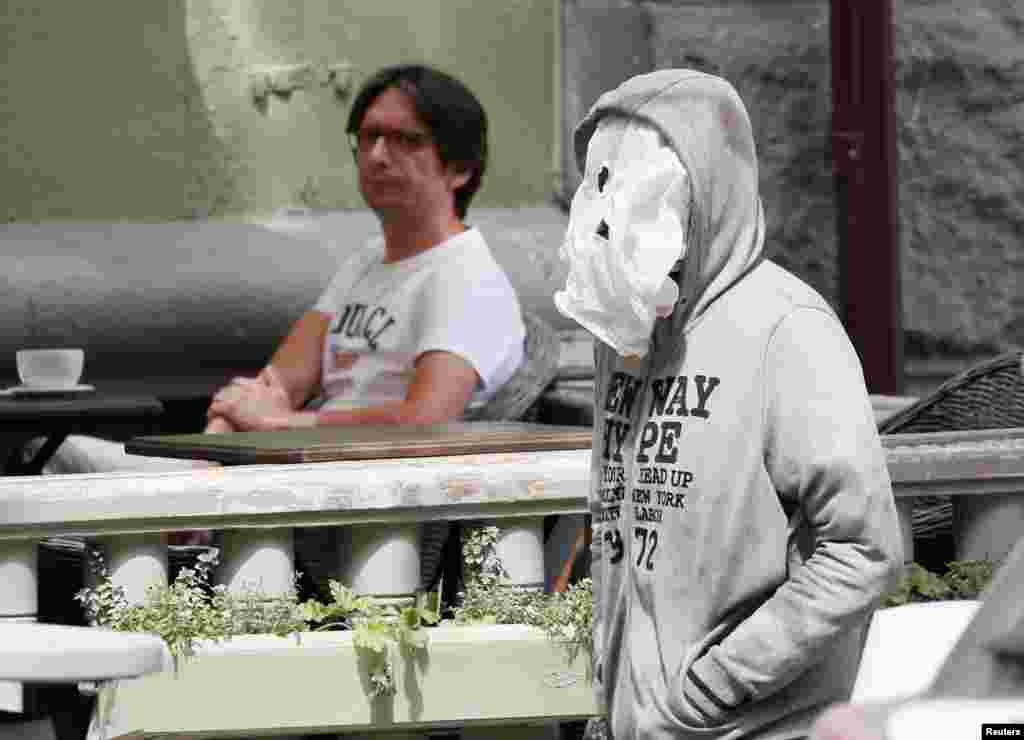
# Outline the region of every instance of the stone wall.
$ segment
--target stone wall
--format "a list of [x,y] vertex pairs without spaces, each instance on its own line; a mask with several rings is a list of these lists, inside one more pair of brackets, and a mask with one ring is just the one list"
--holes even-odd
[[[896,73],[904,314],[908,357],[992,351],[1024,344],[1024,82],[1024,4],[1017,0],[895,0]],[[593,16],[600,16],[611,65],[622,46],[642,49],[615,68],[597,66],[567,87],[563,137],[598,93],[641,71],[635,59],[649,59],[649,68],[692,67],[727,77],[737,88],[749,108],[760,153],[762,191],[769,227],[769,254],[805,278],[832,301],[836,301],[836,217],[829,147],[830,95],[829,0],[670,0],[635,2],[567,0],[563,4],[567,60],[592,57],[594,43],[572,42],[595,36]],[[575,185],[575,166],[566,162],[566,191]],[[618,48],[610,36],[620,29]]]

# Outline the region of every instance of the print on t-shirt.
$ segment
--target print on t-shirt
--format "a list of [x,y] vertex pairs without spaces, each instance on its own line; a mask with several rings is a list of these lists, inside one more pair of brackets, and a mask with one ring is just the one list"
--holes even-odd
[[392,312],[392,307],[366,300],[347,302],[331,319],[325,344],[323,387],[329,397],[337,401],[365,403],[395,401],[404,398],[414,371],[415,354],[400,347],[404,322],[399,322]]
[[329,330],[329,334],[344,335],[347,339],[364,338],[370,351],[376,351],[381,335],[394,325],[396,321],[383,306],[374,306],[372,309],[364,303],[348,303],[336,317]]

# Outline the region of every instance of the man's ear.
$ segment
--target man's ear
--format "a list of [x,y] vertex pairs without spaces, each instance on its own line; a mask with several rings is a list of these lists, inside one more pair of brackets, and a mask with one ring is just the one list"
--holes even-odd
[[461,188],[467,184],[472,177],[473,173],[472,169],[453,163],[449,163],[447,167],[448,171],[448,178],[450,186],[453,191]]

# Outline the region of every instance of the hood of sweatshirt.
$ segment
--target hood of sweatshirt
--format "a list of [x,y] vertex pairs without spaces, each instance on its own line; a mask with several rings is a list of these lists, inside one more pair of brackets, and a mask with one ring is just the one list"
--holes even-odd
[[579,169],[584,172],[588,145],[602,117],[614,115],[638,119],[659,130],[689,173],[691,184],[690,218],[685,239],[689,247],[685,258],[677,266],[680,295],[671,319],[674,328],[685,328],[700,318],[710,305],[762,259],[765,225],[758,185],[757,158],[749,115],[734,87],[722,78],[692,70],[671,69],[633,77],[600,97],[576,128],[573,146]]

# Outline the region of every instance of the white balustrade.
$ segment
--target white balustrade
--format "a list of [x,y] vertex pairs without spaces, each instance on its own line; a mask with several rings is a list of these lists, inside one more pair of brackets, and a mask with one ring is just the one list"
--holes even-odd
[[[295,565],[293,527],[339,527],[339,543],[321,563],[359,592],[398,596],[409,595],[420,585],[419,523],[438,519],[488,521],[502,529],[497,551],[515,584],[540,588],[563,563],[544,562],[555,557],[562,561],[572,541],[570,530],[557,547],[543,541],[543,517],[552,514],[585,515],[590,469],[590,451],[580,450],[290,465],[241,466],[206,470],[0,478],[0,621],[33,620],[39,607],[35,541],[53,535],[91,538],[105,544],[110,574],[137,601],[149,584],[167,582],[167,564],[162,532],[186,529],[215,529],[224,532],[217,579],[235,591],[251,586],[276,595],[292,589]],[[999,432],[888,436],[884,440],[908,562],[913,556],[911,513],[913,499],[925,495],[952,495],[957,503],[956,532],[959,558],[1000,557],[1024,530],[1024,429]],[[13,708],[21,693],[0,685],[0,708]],[[520,732],[546,733],[548,726],[502,729],[510,737]],[[469,728],[467,737],[497,737],[494,731]]]
[[957,559],[989,559],[995,562],[1004,558],[1024,532],[1024,429],[920,434],[896,434],[883,437],[904,541],[905,561],[911,561],[915,553],[911,525],[912,503],[917,496],[950,495],[954,502],[953,532]]

